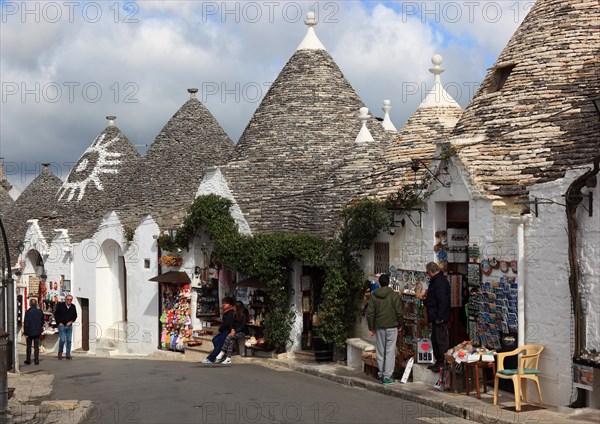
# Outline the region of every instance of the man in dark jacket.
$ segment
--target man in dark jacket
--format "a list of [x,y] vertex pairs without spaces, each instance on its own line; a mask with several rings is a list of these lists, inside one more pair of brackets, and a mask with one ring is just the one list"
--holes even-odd
[[67,295],[64,302],[59,303],[54,313],[55,318],[59,331],[59,344],[58,359],[61,360],[64,346],[66,342],[66,359],[71,360],[71,350],[73,323],[77,317],[77,313],[75,305],[72,304],[73,296],[71,295]]
[[37,299],[31,298],[29,304],[29,308],[25,314],[23,332],[26,338],[26,360],[23,362],[28,365],[31,364],[31,354],[32,342],[34,347],[34,363],[39,366],[39,338],[43,332],[44,320],[44,314],[37,306]]
[[376,352],[378,364],[380,381],[384,384],[392,384],[396,382],[391,378],[393,374],[395,366],[396,342],[397,338],[398,328],[403,323],[401,301],[399,294],[389,287],[389,275],[383,273],[379,278],[379,283],[381,287],[373,291],[370,297],[367,309],[367,320],[368,326],[371,336],[375,335],[376,339]]
[[426,271],[430,278],[428,290],[424,302],[427,309],[428,321],[431,325],[431,336],[435,363],[427,367],[432,371],[437,373],[444,362],[444,356],[449,348],[448,325],[451,314],[451,298],[450,285],[443,273],[436,263],[431,262],[426,265]]

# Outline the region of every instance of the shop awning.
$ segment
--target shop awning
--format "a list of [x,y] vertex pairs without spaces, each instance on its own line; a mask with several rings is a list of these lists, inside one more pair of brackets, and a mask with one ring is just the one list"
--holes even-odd
[[190,284],[191,280],[189,276],[186,272],[178,271],[170,271],[160,274],[148,280],[153,281],[165,283],[178,284]]

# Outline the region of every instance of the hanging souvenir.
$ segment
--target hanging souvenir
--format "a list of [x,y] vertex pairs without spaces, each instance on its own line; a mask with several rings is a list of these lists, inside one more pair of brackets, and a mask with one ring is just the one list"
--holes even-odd
[[490,275],[492,271],[492,267],[490,265],[489,260],[486,259],[481,262],[481,266],[482,272],[484,275],[488,276]]
[[503,273],[507,273],[509,268],[509,264],[507,261],[501,260],[499,263],[500,267],[500,271]]
[[510,263],[510,267],[512,272],[516,274],[518,273],[518,261],[516,260],[512,260]]
[[494,256],[493,258],[489,259],[489,265],[494,269],[498,269],[499,265],[499,263]]

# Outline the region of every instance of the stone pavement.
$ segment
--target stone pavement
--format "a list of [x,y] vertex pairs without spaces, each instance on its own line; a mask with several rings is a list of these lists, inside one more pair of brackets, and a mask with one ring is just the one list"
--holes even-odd
[[15,389],[8,405],[12,423],[63,423],[76,424],[82,422],[92,406],[92,402],[85,400],[51,400],[52,386],[54,376],[46,370],[33,370],[30,366],[18,373],[8,373],[8,387]]
[[[499,407],[493,405],[493,393],[482,394],[480,400],[473,395],[467,396],[450,392],[441,392],[426,384],[413,382],[403,384],[383,385],[360,371],[335,363],[304,363],[289,359],[249,358],[234,356],[232,366],[244,363],[252,363],[274,368],[282,367],[316,376],[348,386],[369,390],[426,405],[465,419],[482,423],[506,424],[525,423],[561,424],[567,422],[575,424],[600,423],[600,411],[588,409],[575,409],[546,407],[542,408],[528,404],[523,405],[522,412],[517,414],[514,410],[514,399],[511,394],[502,393]],[[8,401],[13,423],[63,423],[76,424],[84,422],[86,416],[92,409],[92,402],[87,400],[51,400],[53,375],[46,371],[38,370],[30,366],[22,368],[19,374],[9,373],[8,386],[15,389],[14,396]],[[200,360],[200,355],[189,357],[179,354],[175,357],[160,353],[145,359],[164,359],[171,360],[178,358],[185,361],[196,362]]]
[[[343,365],[332,363],[302,363],[291,360],[259,359],[267,366],[283,366],[298,372],[302,372],[342,384],[346,386],[361,388],[400,398],[429,406],[467,420],[488,424],[542,423],[547,424],[561,424],[567,422],[575,424],[581,424],[600,423],[600,411],[587,408],[580,409],[545,407],[541,408],[534,404],[522,404],[522,412],[516,413],[514,409],[514,396],[510,393],[500,393],[498,406],[493,406],[493,389],[481,394],[481,399],[477,399],[474,393],[467,397],[464,393],[442,392],[427,384],[417,382],[399,383],[391,385],[383,385],[373,378],[358,370]],[[250,358],[240,358],[240,362]]]

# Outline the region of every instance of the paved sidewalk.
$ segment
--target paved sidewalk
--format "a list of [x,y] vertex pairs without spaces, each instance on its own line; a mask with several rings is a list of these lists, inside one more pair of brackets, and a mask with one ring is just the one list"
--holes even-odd
[[62,423],[77,424],[83,422],[92,406],[92,402],[84,400],[68,400],[56,401],[50,399],[52,391],[54,375],[44,370],[31,370],[27,369],[18,374],[14,373],[8,373],[8,387],[16,389],[8,404],[12,423]]
[[[600,424],[600,411],[586,408],[582,409],[557,408],[547,407],[542,408],[528,404],[523,405],[522,412],[517,414],[514,410],[514,399],[511,394],[501,394],[499,407],[493,405],[493,393],[482,394],[479,401],[474,394],[467,396],[450,392],[441,392],[426,384],[409,382],[404,384],[383,385],[359,370],[333,363],[304,363],[289,359],[249,358],[234,356],[232,365],[247,363],[253,363],[272,368],[282,367],[339,383],[347,386],[360,388],[411,401],[438,409],[461,418],[481,423],[498,424],[533,423],[556,424],[568,422],[575,424]],[[38,423],[42,424],[59,423],[81,424],[93,407],[91,401],[83,400],[51,400],[54,375],[46,371],[28,367],[19,374],[9,373],[8,386],[15,389],[14,396],[8,401],[13,423]],[[190,362],[199,362],[199,358],[186,358],[180,354],[174,357],[160,354],[146,357],[139,357],[135,359],[159,359],[172,360],[176,358]]]
[[348,386],[361,388],[400,398],[429,406],[467,420],[488,424],[540,423],[547,424],[562,424],[566,422],[574,424],[583,424],[600,423],[600,411],[588,408],[579,409],[563,408],[557,408],[546,406],[541,408],[536,405],[524,404],[520,413],[516,413],[514,409],[514,398],[512,394],[503,393],[499,396],[499,406],[493,406],[493,390],[481,394],[481,399],[477,399],[473,392],[468,398],[464,393],[442,392],[429,385],[417,382],[398,383],[391,385],[383,385],[373,378],[366,375],[361,371],[342,365],[331,363],[303,363],[292,360],[283,360],[251,358],[239,358],[239,362],[250,361],[260,363],[272,367],[286,367],[295,371],[309,374]]

